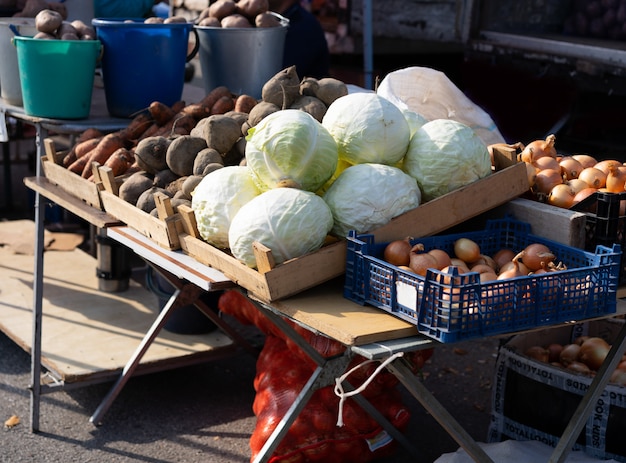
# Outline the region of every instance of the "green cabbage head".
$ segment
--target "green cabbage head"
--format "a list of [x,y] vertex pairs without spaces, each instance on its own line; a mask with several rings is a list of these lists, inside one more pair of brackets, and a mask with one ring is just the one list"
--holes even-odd
[[245,153],[246,163],[250,168],[260,189],[264,191],[272,188],[285,186],[298,188],[308,191],[316,191],[326,183],[336,170],[338,159],[337,144],[326,128],[310,114],[296,109],[287,109],[274,112],[266,117],[248,131]]
[[333,220],[331,211],[322,198],[314,193],[294,188],[275,188],[262,193],[243,206],[232,220],[229,235],[230,248],[233,256],[250,267],[256,268],[256,261],[253,251],[253,242],[257,241],[271,249],[274,260],[277,264],[319,249],[323,244],[327,235],[332,228]]
[[388,100],[374,93],[358,92],[343,96],[335,100],[328,108],[322,120],[323,126],[327,128],[337,142],[339,150],[339,158],[352,164],[369,163],[375,163],[393,165],[402,159],[408,148],[410,137],[410,127],[402,111]]
[[228,248],[228,233],[231,221],[242,206],[261,193],[254,182],[248,167],[244,166],[227,166],[211,172],[205,176],[196,187],[192,196],[192,206],[200,235],[205,241],[219,248]]
[[418,187],[416,180],[396,167],[379,164],[358,164],[347,168],[342,172],[328,189],[323,197],[332,211],[334,223],[332,230],[333,235],[345,238],[350,230],[354,230],[358,233],[368,232],[388,223],[391,219],[409,210],[419,206],[421,198],[421,193]]
[[486,145],[469,126],[459,122],[447,119],[436,119],[426,123],[416,131],[412,138],[407,152],[403,162],[403,170],[416,179],[422,192],[424,201],[429,201],[484,177],[491,173],[491,160]]

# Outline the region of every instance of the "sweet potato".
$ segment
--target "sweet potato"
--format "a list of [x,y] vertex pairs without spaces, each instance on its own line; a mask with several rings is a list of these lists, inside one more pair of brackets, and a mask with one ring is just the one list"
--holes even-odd
[[118,176],[124,174],[128,170],[135,160],[132,152],[126,148],[122,147],[115,151],[106,161],[104,165],[111,168],[113,176]]
[[223,96],[228,96],[232,97],[231,91],[225,86],[218,86],[212,90],[201,100],[197,103],[207,107],[212,108],[215,103]]
[[86,158],[87,160],[82,172],[82,176],[85,178],[89,178],[91,176],[92,170],[91,164],[95,162],[101,165],[103,165],[114,152],[118,149],[124,147],[125,140],[116,132],[105,135],[98,144],[89,154],[84,156],[80,159]]
[[217,101],[211,108],[211,115],[223,114],[229,111],[234,110],[235,104],[234,99],[230,96],[221,96]]
[[236,98],[234,107],[234,111],[238,112],[249,113],[252,109],[258,102],[255,98],[249,95],[245,94],[241,94]]

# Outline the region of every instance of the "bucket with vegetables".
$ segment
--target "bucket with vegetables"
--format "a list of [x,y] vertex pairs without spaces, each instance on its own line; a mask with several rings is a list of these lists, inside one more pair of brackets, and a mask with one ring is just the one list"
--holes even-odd
[[102,70],[106,102],[108,111],[113,117],[130,117],[137,112],[148,107],[154,101],[159,101],[169,106],[182,98],[185,74],[185,64],[197,54],[197,46],[188,52],[189,35],[193,30],[193,24],[184,22],[153,23],[147,20],[100,19],[96,18],[92,22],[104,47],[102,62]]
[[[263,85],[281,70],[284,46],[289,20],[279,15],[269,12],[257,14],[255,24],[250,22],[242,15],[228,15],[214,26],[202,25],[209,23],[201,22],[195,26],[200,44],[199,55],[204,86],[207,92],[219,86],[226,86],[235,93],[248,94],[260,100]],[[229,21],[234,16],[239,17],[239,22]]]

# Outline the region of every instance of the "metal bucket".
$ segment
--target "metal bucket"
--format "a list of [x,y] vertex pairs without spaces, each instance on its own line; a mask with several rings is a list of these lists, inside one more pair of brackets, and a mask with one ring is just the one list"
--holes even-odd
[[15,26],[20,35],[31,37],[36,35],[35,18],[25,18],[11,17],[9,18],[0,18],[0,93],[5,102],[11,105],[18,106],[22,106],[23,102],[16,47],[10,42],[14,36],[13,31],[9,28],[10,24]]
[[195,26],[200,43],[199,56],[204,86],[207,93],[219,86],[226,86],[232,92],[236,94],[246,94],[260,99],[263,85],[271,78],[282,69],[285,41],[289,20],[276,14],[280,18],[281,26],[277,27],[255,28],[225,28],[201,26]]

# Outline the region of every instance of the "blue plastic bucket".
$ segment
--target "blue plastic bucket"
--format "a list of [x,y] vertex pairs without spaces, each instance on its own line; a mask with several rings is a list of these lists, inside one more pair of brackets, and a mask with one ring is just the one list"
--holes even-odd
[[79,119],[88,117],[90,110],[96,64],[103,45],[97,40],[46,40],[20,36],[12,38],[17,50],[18,63],[23,101],[24,112],[31,116],[64,119]]
[[95,28],[98,37],[103,44],[102,72],[107,108],[110,115],[117,117],[131,117],[137,112],[146,108],[155,100],[170,106],[181,99],[184,85],[185,65],[197,52],[197,43],[193,51],[188,54],[189,33],[194,29],[192,23],[146,24],[143,19],[132,20],[116,19],[93,19],[92,24]]
[[227,28],[203,26],[195,26],[200,45],[200,57],[201,70],[205,91],[209,92],[219,86],[226,86],[232,92],[238,94],[247,94],[260,100],[263,85],[282,69],[284,47],[289,20],[277,14],[281,21],[281,26],[277,27]]

